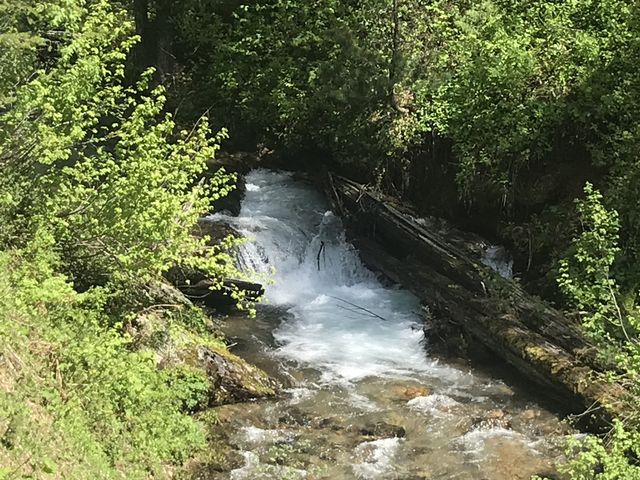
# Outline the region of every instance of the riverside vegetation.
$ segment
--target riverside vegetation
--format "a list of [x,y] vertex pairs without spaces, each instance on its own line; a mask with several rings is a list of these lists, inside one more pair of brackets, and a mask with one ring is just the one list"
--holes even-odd
[[151,70],[125,82],[126,60],[137,40],[131,18],[123,6],[109,2],[0,2],[0,224],[0,478],[139,478],[180,476],[180,465],[198,455],[206,445],[206,414],[197,422],[190,414],[203,410],[209,404],[211,381],[183,350],[203,346],[226,356],[224,342],[213,333],[208,317],[178,295],[175,302],[162,290],[162,274],[172,267],[199,269],[216,283],[236,273],[228,239],[213,247],[190,235],[200,215],[232,188],[231,177],[219,171],[207,184],[197,183],[225,133],[212,134],[204,117],[189,131],[178,129],[171,115],[164,112],[164,88],[150,86]]
[[164,362],[139,333],[146,319],[159,317],[169,337],[201,336],[200,342],[223,350],[200,310],[160,308],[152,287],[171,267],[197,268],[219,283],[236,274],[229,240],[212,248],[190,235],[199,216],[231,188],[231,178],[220,171],[207,185],[197,182],[229,129],[229,148],[273,148],[285,158],[306,158],[307,167],[338,169],[460,224],[501,239],[513,248],[523,284],[573,314],[612,366],[611,378],[627,386],[629,407],[606,434],[590,436],[574,445],[563,473],[572,480],[640,479],[640,390],[639,223],[640,6],[620,0],[523,1],[367,0],[357,2],[273,0],[208,2],[57,0],[46,2],[4,0],[0,2],[0,266],[0,343],[0,477],[127,478],[180,475],[180,466],[204,446],[206,431],[189,413],[202,409],[210,386],[202,372],[183,362]]

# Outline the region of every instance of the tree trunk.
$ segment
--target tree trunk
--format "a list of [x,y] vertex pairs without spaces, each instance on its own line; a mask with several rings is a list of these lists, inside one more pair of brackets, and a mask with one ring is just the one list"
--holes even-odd
[[369,191],[363,186],[347,179],[329,176],[327,193],[358,236],[355,241],[365,263],[411,291],[429,306],[438,321],[454,322],[472,339],[482,344],[534,382],[545,387],[549,396],[560,399],[572,410],[589,409],[591,421],[603,426],[622,409],[623,388],[619,385],[608,383],[603,374],[607,367],[597,356],[596,348],[583,334],[579,326],[538,298],[527,293],[514,282],[501,277],[495,272],[474,259],[464,250],[447,242],[441,235],[428,230],[415,220],[415,214],[410,207],[396,204],[390,199]]
[[136,32],[140,37],[140,42],[137,46],[134,55],[135,65],[138,71],[143,71],[149,67],[154,67],[156,71],[156,77],[159,83],[164,83],[166,75],[170,73],[173,69],[174,60],[171,52],[172,30],[169,20],[172,15],[172,2],[167,0],[134,0],[133,4]]

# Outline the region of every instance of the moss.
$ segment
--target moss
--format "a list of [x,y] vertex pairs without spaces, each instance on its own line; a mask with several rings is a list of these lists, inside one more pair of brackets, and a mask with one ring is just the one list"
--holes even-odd
[[277,382],[262,370],[231,353],[225,348],[199,348],[199,361],[202,366],[207,369],[208,374],[214,385],[212,393],[212,404],[218,405],[226,403],[232,403],[251,399],[272,397],[276,395],[278,390]]
[[187,328],[181,324],[173,323],[169,330],[168,341],[159,354],[162,363],[166,366],[183,364],[203,371],[208,378],[211,386],[210,391],[210,404],[215,405],[244,401],[254,398],[264,398],[276,395],[278,387],[276,382],[267,374],[263,371],[230,352],[224,342],[217,333],[198,332]]

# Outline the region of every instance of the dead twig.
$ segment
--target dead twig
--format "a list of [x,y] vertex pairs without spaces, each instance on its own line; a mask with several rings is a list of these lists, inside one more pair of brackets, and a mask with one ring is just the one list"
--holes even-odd
[[319,272],[320,270],[320,258],[321,254],[325,251],[325,245],[324,241],[321,241],[321,243],[317,256],[317,268]]
[[[338,297],[333,296],[329,296],[329,297],[342,302],[351,306],[355,308],[356,310],[363,311],[376,318],[380,319],[384,321],[388,321],[389,320],[385,318],[374,312],[370,310],[353,303]],[[347,309],[346,308],[342,306],[338,306],[341,308]],[[354,310],[346,309],[348,310],[352,311]]]

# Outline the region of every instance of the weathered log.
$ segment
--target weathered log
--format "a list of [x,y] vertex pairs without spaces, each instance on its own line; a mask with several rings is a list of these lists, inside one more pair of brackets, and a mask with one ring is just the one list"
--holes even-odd
[[506,279],[470,256],[466,251],[448,242],[438,233],[430,231],[417,222],[410,207],[394,205],[393,201],[345,178],[329,176],[327,194],[333,197],[332,204],[339,205],[353,231],[357,232],[356,243],[363,261],[369,266],[410,290],[432,309],[439,320],[455,323],[473,340],[481,343],[528,378],[547,389],[545,393],[563,401],[570,410],[589,409],[593,421],[602,424],[621,410],[624,391],[619,385],[606,382],[603,374],[607,367],[598,359],[595,346],[585,337],[578,325],[538,298],[529,294],[514,282]]
[[[225,279],[221,285],[217,284],[203,271],[195,268],[185,268],[178,266],[174,266],[165,273],[165,278],[175,286],[190,299],[214,308],[220,307],[225,308],[236,305],[237,301],[233,297],[233,293],[240,291],[247,300],[254,301],[259,299],[264,293],[264,289],[261,284],[238,279]],[[229,237],[241,238],[241,234],[227,223],[202,217],[194,228],[192,233],[197,237],[208,237],[207,248],[214,248]]]
[[208,306],[215,307],[225,307],[235,305],[236,301],[232,296],[233,292],[242,291],[246,299],[254,301],[260,298],[264,293],[264,289],[261,284],[235,279],[225,279],[221,288],[212,289],[214,282],[207,279],[203,279],[194,284],[186,284],[178,285],[178,288],[190,299],[201,302]]

